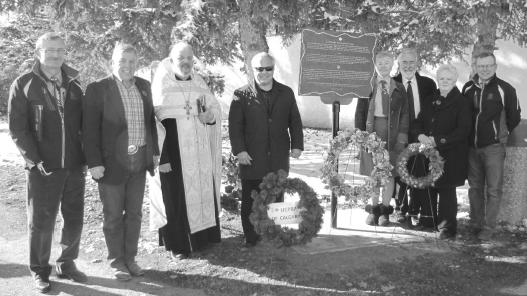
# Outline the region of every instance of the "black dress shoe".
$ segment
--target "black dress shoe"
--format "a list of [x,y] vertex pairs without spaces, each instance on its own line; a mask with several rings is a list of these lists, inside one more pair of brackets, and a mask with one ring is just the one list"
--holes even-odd
[[256,246],[257,242],[245,242],[244,247],[247,248],[251,248]]
[[61,268],[58,264],[56,270],[57,275],[59,278],[70,279],[76,282],[82,283],[87,282],[88,278],[87,278],[86,274],[85,274],[77,269],[75,265],[70,265],[66,268]]
[[189,254],[187,253],[183,253],[171,252],[171,257],[174,259],[179,260],[183,260],[189,258]]
[[448,231],[442,230],[441,230],[439,234],[439,239],[444,240],[455,240],[456,236],[456,235]]
[[51,287],[49,279],[46,277],[41,277],[40,275],[36,275],[34,280],[35,282],[35,288],[38,292],[42,293],[46,293],[50,291],[51,289]]

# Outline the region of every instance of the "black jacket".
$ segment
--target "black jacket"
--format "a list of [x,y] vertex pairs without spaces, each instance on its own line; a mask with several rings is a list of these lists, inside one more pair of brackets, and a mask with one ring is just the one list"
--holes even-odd
[[467,178],[468,164],[468,136],[471,130],[471,116],[472,109],[468,99],[461,94],[457,87],[454,87],[445,98],[438,93],[433,94],[425,99],[432,103],[424,106],[419,114],[412,127],[411,132],[414,138],[417,138],[419,134],[423,134],[427,136],[433,136],[436,144],[436,147],[440,154],[445,159],[444,174],[435,182],[435,187],[451,187],[462,186]]
[[473,111],[472,118],[474,127],[470,137],[470,144],[474,147],[479,148],[498,143],[506,143],[508,135],[519,123],[521,119],[521,111],[514,87],[494,75],[486,85],[482,86],[478,83],[479,79],[476,73],[473,79],[465,84],[463,88],[463,93],[471,102],[473,106]]
[[[85,150],[88,167],[105,166],[104,177],[98,181],[105,183],[112,184],[121,183],[126,175],[128,163],[128,131],[123,102],[114,76],[111,75],[88,85],[84,102],[85,115],[83,125],[83,129]],[[159,155],[157,133],[150,86],[148,81],[135,76],[135,84],[139,91],[143,101],[145,132],[147,169],[152,176],[154,172],[153,155]]]
[[[421,111],[425,106],[430,104],[429,97],[437,91],[437,86],[433,79],[423,76],[416,72],[415,75],[418,88],[420,107]],[[409,108],[410,120],[410,128],[412,128],[413,122],[418,116],[412,108]],[[406,86],[406,82],[402,82],[402,76],[403,75],[399,74],[394,77],[395,80],[402,83]],[[417,142],[417,138],[410,136],[409,139],[409,143]]]
[[229,113],[229,135],[233,154],[236,155],[245,150],[253,159],[251,165],[240,165],[240,173],[241,179],[260,179],[270,172],[275,172],[281,169],[289,172],[289,151],[293,149],[303,150],[303,128],[300,115],[293,92],[290,88],[273,80],[273,86],[271,92],[270,111],[264,101],[263,97],[254,83],[235,90]]
[[[81,141],[82,115],[82,101],[83,93],[78,80],[78,72],[64,64],[62,66],[62,85],[66,90],[64,102],[64,117],[62,118],[57,102],[48,89],[45,76],[41,73],[40,64],[37,60],[31,71],[20,76],[12,83],[9,96],[8,111],[10,135],[19,149],[26,163],[26,168],[30,169],[42,161],[46,170],[53,170],[63,168],[76,168],[85,164]],[[41,108],[41,121],[37,121],[37,108]],[[38,134],[41,134],[40,140]]]

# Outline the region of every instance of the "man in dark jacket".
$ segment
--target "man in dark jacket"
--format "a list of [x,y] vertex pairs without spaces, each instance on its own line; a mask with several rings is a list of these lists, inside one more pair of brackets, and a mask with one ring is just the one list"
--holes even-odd
[[254,82],[236,90],[229,110],[229,134],[233,154],[237,156],[240,167],[240,175],[242,182],[242,199],[241,218],[247,247],[254,246],[259,239],[249,219],[252,208],[251,191],[255,190],[259,191],[259,185],[266,174],[280,170],[289,171],[289,156],[299,158],[303,150],[303,135],[301,119],[293,92],[289,87],[277,82],[273,78],[275,62],[272,56],[264,52],[255,55],[251,62],[254,78]]
[[[427,105],[432,103],[425,99],[438,90],[434,81],[430,78],[421,75],[417,72],[418,64],[418,54],[416,48],[403,48],[398,57],[398,62],[400,74],[394,78],[397,82],[402,82],[406,89],[408,97],[410,124],[410,129],[413,129],[414,122],[422,108]],[[430,194],[427,189],[410,188],[410,201],[408,201],[407,190],[406,184],[399,182],[400,187],[398,199],[401,204],[401,215],[398,220],[402,222],[406,220],[404,213],[407,213],[411,218],[412,224],[427,227],[434,227],[434,221],[433,217],[435,212],[431,207]],[[410,159],[408,163],[410,174],[417,176],[424,176],[427,172],[426,168],[427,166],[425,158],[419,155]],[[417,138],[409,136],[408,143],[412,143],[419,142]]]
[[140,232],[144,191],[147,171],[152,175],[159,160],[159,153],[155,120],[149,81],[133,76],[137,65],[137,50],[129,44],[116,44],[112,58],[113,74],[88,85],[84,102],[85,115],[83,125],[85,152],[91,176],[97,181],[104,214],[103,229],[108,250],[108,257],[116,279],[125,281],[130,280],[132,275],[141,277],[144,273],[135,260]]
[[64,222],[61,241],[62,252],[56,263],[57,276],[66,277],[78,282],[86,282],[87,276],[76,268],[74,261],[78,256],[83,220],[85,177],[85,162],[80,138],[82,123],[82,90],[78,79],[78,72],[64,64],[65,50],[65,41],[56,33],[46,33],[37,39],[35,63],[31,71],[18,77],[11,86],[8,110],[10,134],[25,160],[27,173],[28,223],[30,249],[29,267],[35,281],[35,288],[42,293],[48,292],[51,288],[49,280],[51,269],[49,263],[53,231],[60,204]]
[[509,134],[519,123],[521,119],[519,102],[517,98],[515,89],[508,83],[496,77],[496,59],[492,53],[482,53],[476,57],[476,74],[471,81],[467,82],[463,88],[463,94],[473,103],[473,129],[470,137],[469,164],[468,176],[469,186],[470,216],[474,232],[479,234],[479,239],[486,240],[491,238],[495,227],[502,194],[503,174],[503,168],[505,156],[505,145]]

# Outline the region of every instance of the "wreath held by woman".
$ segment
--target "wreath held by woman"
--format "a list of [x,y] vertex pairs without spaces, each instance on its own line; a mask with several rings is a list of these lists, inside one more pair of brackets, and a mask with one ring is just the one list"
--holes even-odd
[[[423,189],[434,185],[435,181],[439,179],[443,173],[444,167],[444,161],[437,150],[432,146],[419,143],[413,143],[408,145],[408,147],[403,150],[398,157],[396,169],[402,181],[411,187],[416,188]],[[430,173],[422,177],[413,176],[408,169],[408,162],[409,158],[418,154],[423,154],[429,161],[428,169]]]

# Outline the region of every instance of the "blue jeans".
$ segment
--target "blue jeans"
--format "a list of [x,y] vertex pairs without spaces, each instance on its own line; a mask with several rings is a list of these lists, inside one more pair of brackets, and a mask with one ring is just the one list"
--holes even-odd
[[505,156],[505,148],[504,144],[495,144],[476,149],[472,148],[469,151],[469,162],[468,175],[469,189],[470,215],[471,223],[474,227],[481,228],[485,226],[492,228],[496,227],[496,221],[499,210],[502,194],[503,176],[503,172]]
[[141,149],[135,155],[129,156],[128,171],[122,183],[118,184],[108,184],[100,182],[98,186],[101,200],[103,204],[103,231],[108,251],[108,258],[113,266],[123,263],[129,263],[134,261],[137,254],[141,226],[142,214],[142,207],[145,187],[146,175],[146,151]]
[[73,264],[73,260],[78,257],[83,221],[85,178],[85,174],[82,167],[74,169],[58,169],[48,176],[43,176],[35,166],[34,168],[26,173],[27,179],[27,207],[29,242],[29,267],[33,276],[38,275],[44,278],[48,277],[51,271],[49,263],[53,233],[59,205],[64,222],[60,244],[63,251],[57,260],[57,264],[63,271]]

